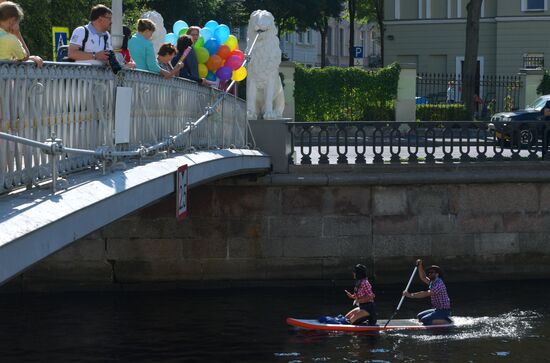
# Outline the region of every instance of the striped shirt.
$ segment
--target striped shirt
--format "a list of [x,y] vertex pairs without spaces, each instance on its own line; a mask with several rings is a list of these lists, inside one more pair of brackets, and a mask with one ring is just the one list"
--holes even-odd
[[372,287],[367,278],[363,279],[362,279],[356,284],[355,291],[356,299],[367,297],[372,301],[374,300],[375,295],[372,290]]
[[441,278],[437,278],[436,280],[430,282],[429,286],[429,290],[432,292],[431,299],[432,306],[436,309],[450,309],[451,307],[450,301],[445,284]]

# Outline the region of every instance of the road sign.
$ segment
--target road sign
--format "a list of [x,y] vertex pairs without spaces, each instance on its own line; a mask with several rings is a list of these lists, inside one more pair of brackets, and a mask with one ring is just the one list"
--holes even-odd
[[68,45],[68,39],[69,29],[66,27],[52,27],[53,59],[54,60],[56,60],[57,51],[59,47],[64,45]]
[[361,67],[363,67],[364,63],[364,59],[362,58],[358,58],[354,59],[354,66]]
[[354,49],[354,58],[356,59],[360,58],[361,60],[363,57],[363,47],[361,46],[355,46]]
[[188,164],[178,167],[176,178],[177,178],[176,189],[177,187],[176,193],[177,203],[176,216],[178,220],[181,220],[188,216],[188,175],[189,173]]

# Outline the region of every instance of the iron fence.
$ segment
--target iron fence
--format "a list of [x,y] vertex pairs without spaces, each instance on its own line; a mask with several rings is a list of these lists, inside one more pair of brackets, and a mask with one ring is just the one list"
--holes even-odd
[[[461,121],[472,119],[465,111],[462,92],[463,86],[463,80],[460,75],[439,73],[418,73],[417,78],[416,92],[417,118],[421,121],[452,120]],[[521,78],[515,75],[503,76],[484,75],[475,82],[475,94],[474,98],[475,108],[475,118],[479,120],[489,119],[494,113],[519,109],[522,84]]]
[[[48,63],[38,69],[33,63],[0,63],[0,194],[21,186],[29,187],[49,178],[57,179],[57,174],[65,174],[91,167],[102,161],[110,161],[123,156],[142,156],[169,149],[180,149],[184,150],[247,145],[246,132],[246,105],[244,101],[215,89],[198,86],[196,83],[181,79],[166,79],[147,72],[124,70],[114,75],[109,68],[74,64]],[[130,87],[133,94],[130,117],[130,142],[122,144],[115,144],[115,103],[118,87]]]
[[291,122],[287,124],[291,137],[292,151],[289,155],[289,164],[420,164],[505,161],[540,160],[548,160],[548,141],[550,137],[550,123],[542,121],[503,125],[475,122],[331,122],[303,123]]

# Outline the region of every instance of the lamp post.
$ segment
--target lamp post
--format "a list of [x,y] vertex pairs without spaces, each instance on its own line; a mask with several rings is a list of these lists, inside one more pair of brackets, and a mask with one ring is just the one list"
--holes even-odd
[[119,51],[122,45],[123,39],[123,32],[122,17],[123,13],[122,0],[112,0],[112,15],[111,36],[113,48],[117,51]]

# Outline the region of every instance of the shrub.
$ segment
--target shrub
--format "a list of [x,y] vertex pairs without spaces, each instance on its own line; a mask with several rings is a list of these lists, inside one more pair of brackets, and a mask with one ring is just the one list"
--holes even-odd
[[297,66],[295,76],[296,121],[342,121],[383,120],[394,119],[393,102],[397,96],[397,89],[400,70],[399,64],[395,63],[391,65],[376,71],[366,71],[362,69],[351,68],[328,67],[323,69],[317,68],[306,68],[302,66]]
[[548,94],[550,94],[550,75],[548,71],[549,70],[545,70],[542,81],[541,82],[537,88],[537,94],[543,95]]
[[460,121],[471,120],[471,118],[468,114],[464,105],[462,104],[445,104],[440,106],[436,105],[424,104],[416,105],[416,119],[422,121]]

